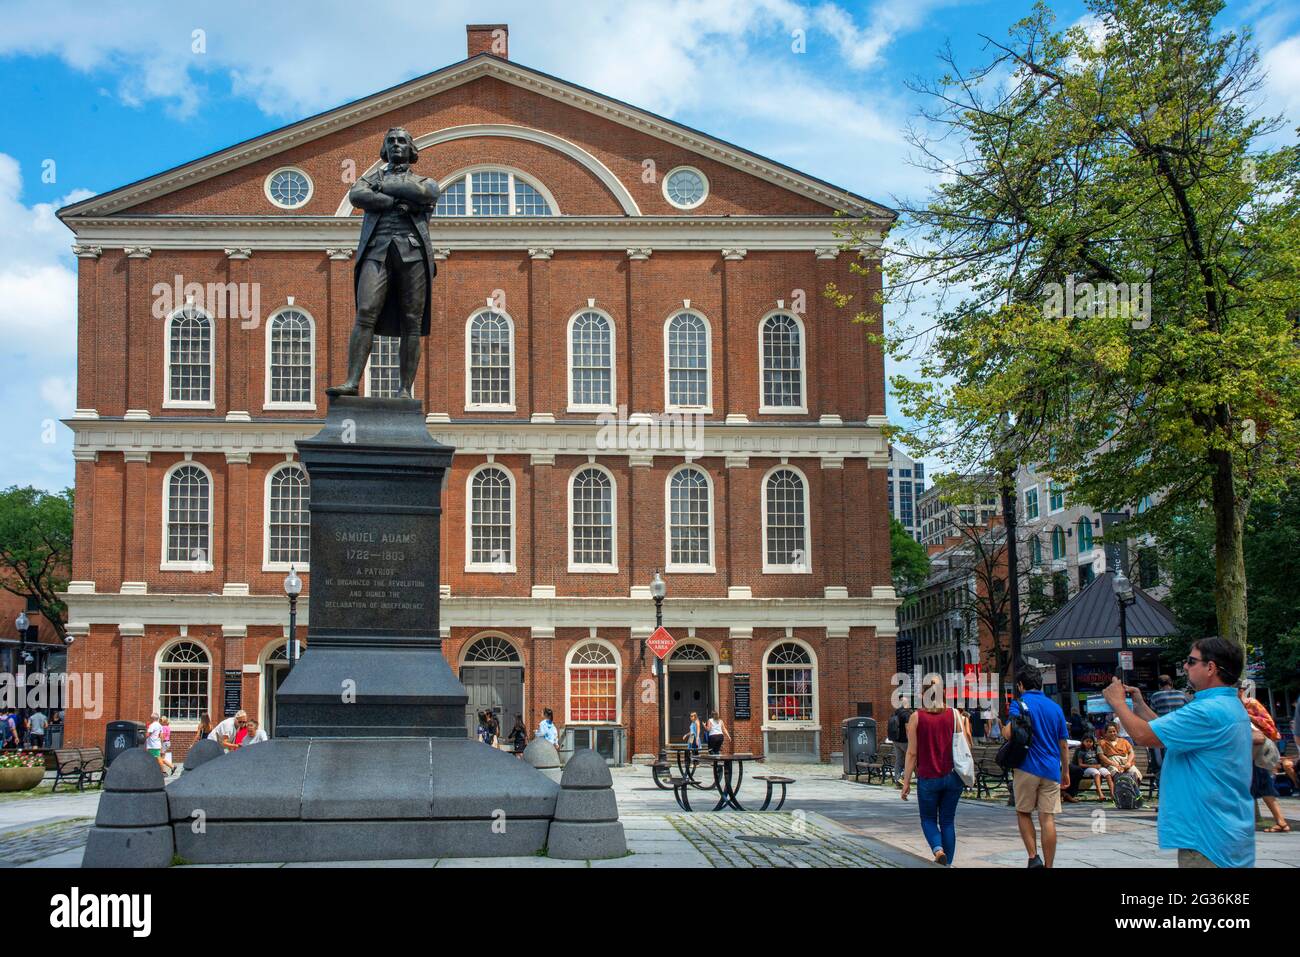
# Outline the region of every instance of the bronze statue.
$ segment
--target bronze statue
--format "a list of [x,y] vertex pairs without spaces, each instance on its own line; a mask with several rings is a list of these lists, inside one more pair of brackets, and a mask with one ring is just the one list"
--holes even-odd
[[387,165],[381,170],[362,176],[349,192],[350,203],[365,211],[354,266],[356,318],[349,342],[347,381],[326,390],[330,396],[355,396],[372,348],[374,335],[400,336],[400,398],[411,398],[421,350],[421,338],[430,334],[431,282],[436,273],[427,225],[438,196],[437,183],[409,172],[419,155],[409,131],[397,126],[386,133],[380,155]]

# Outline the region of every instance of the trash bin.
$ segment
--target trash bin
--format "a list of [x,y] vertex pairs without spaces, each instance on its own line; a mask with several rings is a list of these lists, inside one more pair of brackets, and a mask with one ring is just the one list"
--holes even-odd
[[104,749],[104,768],[108,768],[116,757],[125,751],[137,747],[143,746],[146,736],[146,727],[142,722],[123,720],[118,720],[107,723]]
[[843,749],[843,766],[845,774],[856,774],[856,761],[874,758],[878,751],[876,719],[869,717],[853,717],[842,721]]

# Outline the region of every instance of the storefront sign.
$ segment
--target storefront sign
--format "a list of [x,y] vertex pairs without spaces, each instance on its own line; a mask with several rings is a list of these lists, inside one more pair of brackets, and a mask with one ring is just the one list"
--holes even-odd
[[751,698],[750,677],[749,673],[735,673],[733,677],[733,720],[751,720]]

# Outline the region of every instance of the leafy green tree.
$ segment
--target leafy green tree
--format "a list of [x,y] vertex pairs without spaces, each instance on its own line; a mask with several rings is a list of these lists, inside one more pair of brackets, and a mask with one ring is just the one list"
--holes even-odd
[[65,607],[56,593],[66,590],[72,552],[73,510],[73,489],[67,489],[59,493],[50,493],[35,488],[14,486],[0,493],[0,588],[21,596],[35,598],[41,611],[61,638],[67,637],[63,617]]
[[891,573],[895,590],[900,593],[906,589],[917,588],[924,584],[929,573],[930,566],[926,548],[914,539],[902,524],[896,518],[890,517]]
[[[892,378],[902,412],[917,423],[907,443],[915,455],[941,452],[960,472],[990,468],[1005,477],[1016,462],[1034,463],[1070,486],[1073,498],[1112,512],[1148,501],[1124,534],[1162,529],[1181,509],[1206,501],[1213,517],[1215,631],[1246,646],[1248,615],[1243,533],[1252,502],[1274,499],[1300,459],[1300,154],[1293,142],[1272,149],[1263,145],[1282,122],[1252,114],[1262,80],[1251,36],[1215,29],[1220,0],[1088,0],[1092,24],[1058,31],[1050,8],[1041,4],[1002,41],[988,40],[991,60],[964,72],[948,52],[945,76],[921,88],[933,102],[912,138],[916,154],[940,184],[925,203],[901,208],[905,228],[887,243],[882,299],[903,307],[903,317],[881,338],[897,360],[921,355],[918,375]],[[872,237],[855,227],[847,244],[866,245]],[[926,297],[925,322],[905,318]]]

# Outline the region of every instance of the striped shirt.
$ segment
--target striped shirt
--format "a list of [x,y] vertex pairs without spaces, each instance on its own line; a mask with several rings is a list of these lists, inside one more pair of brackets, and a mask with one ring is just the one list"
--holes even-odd
[[1149,704],[1157,716],[1163,716],[1184,707],[1189,701],[1183,692],[1173,689],[1162,689],[1152,694]]

